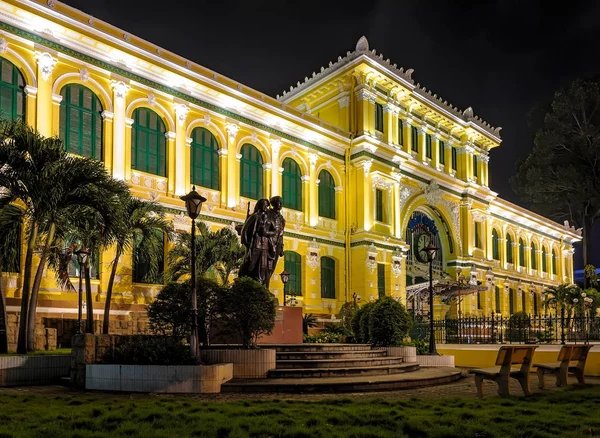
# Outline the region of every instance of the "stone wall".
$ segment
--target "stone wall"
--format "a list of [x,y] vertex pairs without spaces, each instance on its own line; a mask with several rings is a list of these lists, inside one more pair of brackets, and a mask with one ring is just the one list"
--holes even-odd
[[[42,318],[36,318],[35,343],[35,350],[52,350],[57,348],[57,330],[53,328],[49,328],[43,325]],[[19,315],[15,314],[7,314],[7,327],[8,349],[10,351],[16,351],[17,347],[19,324]]]

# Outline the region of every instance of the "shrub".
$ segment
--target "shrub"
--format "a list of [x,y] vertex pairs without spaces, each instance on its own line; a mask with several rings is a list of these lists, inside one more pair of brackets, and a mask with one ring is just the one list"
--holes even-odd
[[317,326],[318,322],[317,323],[317,318],[311,313],[307,314],[303,314],[303,335],[308,335],[308,330]]
[[371,344],[377,346],[395,346],[400,345],[408,333],[408,331],[412,325],[412,319],[410,315],[402,304],[391,297],[385,296],[376,301],[369,315],[369,339]]
[[369,325],[370,321],[370,315],[375,304],[374,302],[369,302],[361,307],[362,312],[356,314],[359,319],[358,323],[359,339],[359,343],[370,343]]
[[358,310],[358,306],[356,302],[347,302],[341,307],[340,312],[338,317],[341,319],[342,323],[345,328],[345,332],[346,336],[350,338],[354,338],[354,333],[352,323],[356,314]]
[[342,335],[329,332],[322,331],[317,334],[313,335],[303,335],[303,343],[338,343],[342,342]]
[[527,342],[529,335],[529,330],[531,327],[530,318],[528,314],[524,312],[516,312],[510,316],[508,323],[507,333],[507,337],[509,342]]
[[416,347],[417,356],[418,355],[428,355],[429,353],[429,347],[428,342],[422,339],[414,339],[410,341],[405,341],[400,344],[402,346],[412,346]]
[[102,362],[108,364],[141,365],[194,365],[198,363],[196,359],[190,356],[189,346],[184,345],[178,340],[169,336],[135,336],[127,339],[110,350],[107,351],[102,358]]
[[247,277],[236,278],[231,287],[224,290],[219,310],[227,332],[238,335],[244,347],[249,348],[255,345],[258,337],[263,334],[270,334],[275,324],[276,310],[276,304],[274,296],[260,283]]

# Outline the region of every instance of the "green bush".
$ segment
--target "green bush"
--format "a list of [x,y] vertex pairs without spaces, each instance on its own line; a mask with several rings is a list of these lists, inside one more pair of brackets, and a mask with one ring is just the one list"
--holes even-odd
[[417,356],[418,355],[425,355],[429,354],[429,347],[428,342],[422,339],[414,339],[410,341],[405,341],[400,344],[402,346],[412,346],[416,347]]
[[530,318],[528,314],[524,312],[516,312],[510,316],[508,323],[508,327],[506,332],[507,340],[510,342],[528,342],[528,338],[530,334],[529,331],[531,327]]
[[102,358],[102,363],[109,364],[138,365],[194,365],[198,363],[196,359],[190,356],[190,351],[189,346],[185,345],[175,338],[168,336],[137,336],[128,338],[110,350],[106,352]]
[[358,325],[358,329],[359,333],[358,335],[359,343],[363,343],[365,344],[370,343],[369,325],[370,319],[370,315],[375,304],[375,302],[369,302],[361,307],[361,312],[357,313],[356,317],[359,318]]
[[223,290],[222,298],[219,302],[219,310],[227,332],[239,336],[244,347],[249,348],[255,345],[259,336],[263,334],[270,334],[275,324],[276,310],[276,302],[274,296],[260,283],[247,277],[236,278],[231,287]]
[[320,343],[318,344],[327,343],[342,343],[342,335],[329,332],[322,331],[317,334],[313,335],[303,335],[303,343]]
[[379,346],[399,346],[407,335],[409,330],[412,325],[412,319],[410,315],[402,304],[391,297],[385,296],[377,300],[371,310],[369,316],[369,340],[372,345]]
[[341,320],[342,324],[345,328],[345,335],[352,341],[354,341],[354,331],[352,325],[355,316],[358,309],[358,305],[354,302],[347,302],[341,307],[340,312],[338,316]]
[[318,324],[317,318],[311,313],[309,313],[303,315],[303,335],[308,335],[308,330],[317,326]]

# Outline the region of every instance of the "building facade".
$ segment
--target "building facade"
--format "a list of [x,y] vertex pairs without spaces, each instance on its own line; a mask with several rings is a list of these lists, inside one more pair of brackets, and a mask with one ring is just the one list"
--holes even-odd
[[[364,37],[346,54],[274,99],[55,0],[0,0],[0,105],[4,117],[22,117],[46,136],[60,135],[70,153],[93,157],[102,161],[114,177],[127,181],[136,196],[157,201],[166,206],[177,230],[187,230],[191,225],[179,196],[196,186],[207,199],[201,218],[214,229],[244,222],[247,208],[260,198],[282,194],[286,221],[285,252],[276,273],[285,269],[292,274],[287,288],[305,312],[323,316],[336,315],[344,303],[360,297],[363,303],[386,294],[406,302],[408,292],[427,280],[427,264],[419,250],[432,239],[442,250],[434,265],[436,278],[454,278],[462,273],[480,281],[488,289],[464,298],[462,314],[540,312],[542,291],[546,286],[573,281],[573,243],[581,238],[571,226],[558,224],[499,198],[488,186],[489,151],[501,144],[500,128],[494,128],[474,115],[471,108],[461,111],[412,80],[413,71],[399,68],[371,49]],[[152,300],[161,285],[141,283],[130,257],[121,258],[114,298],[117,318],[126,318]],[[40,314],[76,318],[76,293],[59,289],[49,271],[40,290]],[[94,282],[94,300],[103,303],[113,252],[100,253]],[[16,271],[3,277],[9,299],[9,312],[17,312],[22,275]],[[271,286],[280,303],[283,299],[283,285],[276,274]],[[442,317],[451,307],[438,301],[435,314]],[[103,305],[95,304],[95,311],[100,318]]]

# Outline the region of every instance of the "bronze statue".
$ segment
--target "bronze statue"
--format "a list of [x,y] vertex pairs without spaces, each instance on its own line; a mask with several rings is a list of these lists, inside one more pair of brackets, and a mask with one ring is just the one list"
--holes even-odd
[[239,270],[239,277],[245,276],[255,279],[268,288],[271,277],[275,269],[279,257],[283,255],[283,234],[285,226],[285,220],[281,214],[282,200],[280,196],[274,196],[271,200],[263,199],[258,200],[253,213],[248,216],[240,232],[241,242],[246,248],[246,253],[242,264]]

